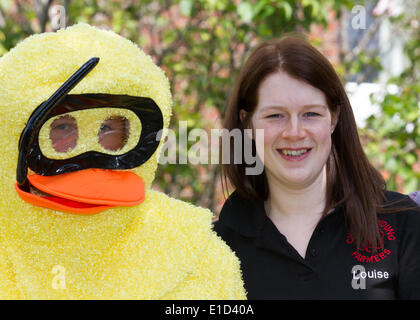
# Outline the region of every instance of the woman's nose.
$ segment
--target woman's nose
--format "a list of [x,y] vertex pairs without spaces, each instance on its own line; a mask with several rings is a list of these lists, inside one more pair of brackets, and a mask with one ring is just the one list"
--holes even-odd
[[295,118],[291,117],[293,118],[290,118],[285,127],[282,133],[283,138],[294,139],[301,139],[305,137],[305,131],[303,127],[303,125],[299,119]]

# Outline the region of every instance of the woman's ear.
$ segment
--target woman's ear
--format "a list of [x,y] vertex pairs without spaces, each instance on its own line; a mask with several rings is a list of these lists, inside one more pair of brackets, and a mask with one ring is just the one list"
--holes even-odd
[[247,135],[250,140],[254,140],[253,137],[254,136],[252,128],[252,123],[250,119],[249,118],[249,113],[243,109],[241,109],[239,113],[240,120],[242,124],[244,129],[244,133]]
[[338,105],[336,111],[332,113],[331,118],[331,134],[333,133],[338,122],[339,117],[340,113],[340,105]]
[[241,109],[239,113],[239,116],[240,120],[245,127],[246,125],[248,113],[243,109]]

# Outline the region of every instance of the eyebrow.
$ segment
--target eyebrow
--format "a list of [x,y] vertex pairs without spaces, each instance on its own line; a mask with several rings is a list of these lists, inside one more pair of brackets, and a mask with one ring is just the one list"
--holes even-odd
[[[264,106],[259,110],[263,111],[272,109],[287,109],[287,107],[279,105],[269,105],[265,106]],[[326,105],[322,104],[310,104],[302,106],[303,109],[317,108],[318,107],[325,109],[329,109],[328,108]]]

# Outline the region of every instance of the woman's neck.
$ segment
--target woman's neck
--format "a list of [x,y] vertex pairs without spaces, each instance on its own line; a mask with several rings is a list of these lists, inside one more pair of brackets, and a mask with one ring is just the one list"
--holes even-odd
[[265,203],[265,208],[268,216],[277,220],[292,219],[308,218],[308,215],[320,218],[325,207],[326,195],[326,167],[314,182],[305,186],[296,187],[288,186],[275,179],[268,179],[270,193],[268,198]]

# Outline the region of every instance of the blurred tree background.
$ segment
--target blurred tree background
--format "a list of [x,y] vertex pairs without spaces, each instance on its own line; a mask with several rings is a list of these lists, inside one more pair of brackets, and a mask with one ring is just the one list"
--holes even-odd
[[396,86],[398,90],[392,93],[387,92],[384,97],[379,97],[372,96],[372,101],[380,103],[380,115],[370,116],[367,120],[367,126],[360,132],[365,141],[365,150],[376,167],[381,169],[390,189],[408,193],[420,189],[420,66],[420,1],[411,1],[405,12],[391,19],[394,29],[398,29],[405,39],[405,45],[404,49],[407,62],[405,70],[397,77],[391,77],[387,82]]
[[[19,41],[32,34],[47,31],[54,31],[61,26],[82,22],[112,30],[136,43],[164,69],[171,83],[174,105],[171,127],[178,135],[179,121],[187,121],[188,131],[197,128],[220,128],[225,106],[240,67],[254,45],[262,40],[280,36],[287,32],[299,32],[308,34],[309,40],[329,58],[345,82],[355,76],[358,83],[365,80],[358,76],[365,70],[380,71],[381,65],[376,52],[368,49],[369,40],[375,35],[382,20],[387,19],[405,32],[407,39],[405,49],[410,64],[400,77],[388,80],[400,88],[398,92],[386,95],[376,102],[380,107],[380,113],[368,119],[365,127],[360,129],[365,148],[370,158],[385,176],[391,189],[408,192],[420,189],[420,138],[419,109],[420,11],[419,0],[412,1],[414,9],[391,17],[386,12],[379,14],[363,35],[352,46],[348,46],[347,33],[351,19],[351,10],[357,5],[364,5],[365,1],[299,0],[276,1],[268,0],[229,1],[225,0],[178,0],[174,1],[116,0],[0,0],[0,56],[14,47]],[[217,215],[224,200],[222,193],[218,165],[214,164],[160,164],[153,187],[173,196],[213,210]],[[57,22],[57,11],[62,10],[66,16]],[[332,41],[338,44],[335,50],[328,45]],[[190,147],[197,141],[189,141]]]

